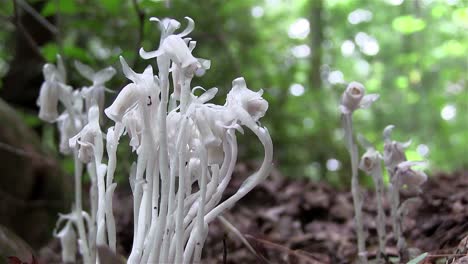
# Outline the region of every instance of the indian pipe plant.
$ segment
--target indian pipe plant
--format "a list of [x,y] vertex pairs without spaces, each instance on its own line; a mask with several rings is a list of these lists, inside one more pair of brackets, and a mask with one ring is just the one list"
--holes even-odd
[[[417,194],[421,191],[420,187],[427,179],[426,174],[420,170],[413,169],[413,167],[424,167],[427,163],[423,161],[408,161],[405,154],[405,149],[410,146],[411,141],[403,143],[390,140],[390,134],[394,126],[390,125],[385,128],[383,133],[384,143],[383,155],[379,153],[374,146],[363,137],[359,135],[357,139],[366,150],[359,161],[359,150],[354,138],[352,116],[355,110],[362,108],[367,108],[380,97],[376,94],[365,94],[365,89],[362,84],[355,82],[350,82],[342,96],[339,108],[342,116],[345,142],[351,158],[351,186],[355,216],[355,225],[357,240],[359,263],[367,263],[366,236],[362,220],[362,208],[363,200],[359,185],[358,168],[372,177],[375,187],[375,196],[377,208],[376,225],[378,241],[378,246],[375,263],[388,263],[389,259],[385,251],[387,239],[386,234],[386,217],[382,202],[387,195],[391,208],[391,218],[393,234],[397,245],[399,256],[397,263],[404,263],[409,260],[410,256],[402,231],[402,222],[406,206],[412,199],[400,202],[400,191],[409,194]],[[382,161],[387,171],[390,179],[387,191],[384,184],[382,169]]]
[[[157,61],[157,73],[149,64],[141,74],[130,68],[124,58],[120,57],[123,74],[131,82],[123,87],[112,104],[104,110],[106,82],[116,74],[116,70],[109,67],[96,72],[87,65],[75,61],[75,69],[90,82],[90,86],[74,89],[67,84],[65,67],[61,57],[57,55],[57,65],[46,64],[43,69],[45,79],[38,99],[39,117],[45,121],[57,124],[60,135],[60,152],[74,157],[74,201],[71,213],[60,215],[54,235],[61,240],[63,262],[75,262],[78,251],[84,264],[100,262],[96,247],[106,246],[115,252],[117,243],[115,222],[112,209],[112,198],[117,184],[114,179],[117,162],[117,150],[120,138],[126,135],[130,138],[129,144],[137,156],[130,173],[129,180],[133,196],[133,211],[134,229],[132,249],[127,263],[199,263],[210,223],[218,217],[232,230],[236,229],[221,216],[223,212],[231,207],[268,176],[272,168],[273,145],[268,130],[258,122],[266,113],[269,103],[262,97],[263,91],[254,92],[248,88],[245,80],[241,77],[234,80],[224,106],[208,102],[217,95],[217,88],[206,89],[191,86],[192,79],[198,73],[210,68],[210,61],[194,57],[192,53],[197,43],[187,36],[194,28],[194,21],[186,16],[188,26],[182,31],[176,34],[181,25],[177,20],[150,18],[160,26],[161,38],[157,49],[153,51],[140,50],[141,59]],[[358,175],[359,168],[372,177],[376,190],[378,249],[376,263],[387,262],[385,250],[387,240],[385,227],[386,217],[383,205],[383,198],[389,193],[392,226],[400,256],[399,262],[409,259],[401,225],[405,204],[400,201],[400,192],[417,192],[428,176],[412,167],[425,165],[417,161],[407,161],[404,150],[411,144],[392,141],[390,137],[393,125],[384,129],[384,151],[381,155],[372,144],[359,135],[358,140],[366,150],[361,159],[353,130],[353,113],[360,108],[367,108],[380,97],[376,94],[366,94],[363,84],[351,81],[342,96],[340,105],[346,146],[351,158],[351,186],[354,208],[359,263],[367,263],[366,236],[362,220],[362,198]],[[244,128],[250,129],[264,147],[264,158],[260,168],[246,179],[236,193],[221,202],[222,195],[231,179],[236,162],[238,149],[236,132],[244,133]],[[91,179],[89,212],[84,209],[81,181],[85,168]],[[100,126],[106,116],[115,123],[104,134]],[[382,175],[382,160],[390,177],[390,184],[386,190]],[[195,95],[196,90],[202,90],[203,94]]]
[[[186,16],[188,26],[182,31],[176,34],[181,25],[177,20],[150,18],[159,26],[161,37],[157,50],[151,51],[140,50],[140,56],[147,60],[154,59],[158,65],[156,73],[150,64],[142,73],[137,73],[129,67],[124,58],[120,57],[123,73],[131,82],[123,87],[112,104],[104,110],[105,82],[112,78],[116,71],[110,67],[96,72],[86,65],[75,61],[75,68],[82,76],[91,82],[90,86],[74,89],[67,85],[65,68],[61,57],[57,56],[57,65],[46,64],[43,69],[45,80],[41,88],[38,104],[40,108],[39,117],[48,122],[57,123],[60,134],[60,152],[74,157],[75,196],[72,211],[67,214],[60,215],[54,235],[61,240],[63,262],[76,262],[77,251],[84,263],[99,263],[98,246],[106,246],[115,252],[117,243],[115,222],[112,209],[112,199],[115,188],[114,175],[118,160],[116,154],[120,138],[126,135],[130,138],[130,146],[137,156],[129,176],[133,199],[133,210],[134,227],[133,244],[127,263],[199,263],[210,223],[237,202],[268,176],[272,168],[273,145],[268,130],[259,123],[268,108],[268,102],[262,97],[263,91],[254,92],[248,88],[245,80],[241,77],[234,80],[224,105],[217,105],[209,102],[217,93],[217,88],[206,89],[191,86],[192,77],[210,67],[210,61],[194,57],[192,52],[197,44],[188,35],[194,28],[194,21]],[[237,132],[243,133],[245,128],[250,129],[264,147],[264,158],[260,168],[248,177],[235,194],[221,202],[222,195],[231,179],[238,154]],[[82,202],[82,179],[84,168],[91,177],[90,198],[90,211],[85,211]],[[104,133],[101,127],[106,116],[115,123]],[[201,95],[194,95],[197,90],[204,91]]]

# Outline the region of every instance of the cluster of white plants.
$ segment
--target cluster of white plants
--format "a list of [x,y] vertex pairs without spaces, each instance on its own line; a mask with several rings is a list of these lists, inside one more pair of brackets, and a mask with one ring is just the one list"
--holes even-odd
[[[116,184],[113,179],[118,160],[116,153],[122,135],[129,135],[131,149],[136,152],[137,158],[130,173],[130,183],[133,194],[134,233],[132,250],[127,263],[200,263],[202,249],[207,235],[209,223],[233,205],[267,177],[272,167],[273,146],[268,130],[258,122],[265,114],[268,108],[268,102],[262,98],[262,91],[254,92],[248,89],[243,78],[235,78],[224,105],[208,103],[217,94],[217,88],[206,90],[200,87],[191,88],[191,81],[195,74],[210,67],[210,61],[196,58],[191,54],[197,43],[186,37],[194,28],[194,21],[186,16],[189,25],[180,33],[174,33],[181,26],[177,20],[150,18],[159,24],[161,35],[158,49],[150,52],[140,49],[140,56],[144,59],[156,59],[158,74],[154,74],[151,64],[141,73],[134,72],[127,64],[124,58],[120,57],[123,73],[131,82],[121,89],[115,100],[108,108],[104,109],[104,92],[108,89],[103,85],[117,72],[110,67],[95,73],[89,66],[76,62],[75,66],[79,73],[92,82],[91,86],[75,90],[66,84],[65,69],[61,57],[57,57],[57,66],[50,64],[44,66],[45,81],[41,88],[38,104],[40,108],[39,117],[45,121],[57,123],[60,134],[60,151],[75,158],[75,199],[73,209],[69,214],[61,215],[55,235],[60,238],[62,246],[62,257],[64,262],[74,261],[78,249],[84,263],[100,263],[95,248],[102,245],[116,251],[116,230],[112,207],[112,199]],[[248,128],[257,136],[264,148],[264,159],[259,170],[249,176],[236,193],[221,202],[222,195],[230,180],[236,163],[238,147],[236,137],[236,131],[243,133],[243,128]],[[85,211],[82,204],[81,182],[84,166],[91,178],[90,201],[90,213]],[[104,133],[100,130],[104,115],[116,123]],[[64,111],[58,116],[59,103]],[[204,91],[201,95],[194,95],[197,90]]]
[[[355,215],[355,225],[357,237],[359,262],[367,263],[366,239],[362,219],[362,210],[363,200],[359,185],[358,168],[372,177],[375,187],[375,194],[377,210],[376,224],[379,244],[376,263],[386,263],[385,256],[385,249],[387,240],[386,233],[386,217],[383,205],[383,199],[388,193],[391,209],[392,228],[399,252],[400,262],[408,260],[408,253],[402,231],[402,220],[405,203],[400,202],[400,192],[418,193],[422,184],[427,180],[427,175],[420,170],[413,169],[414,166],[425,166],[427,162],[419,161],[408,161],[405,154],[405,149],[410,146],[411,141],[403,143],[390,140],[390,134],[394,126],[390,125],[385,128],[383,133],[384,143],[383,155],[378,152],[374,146],[361,136],[357,139],[366,151],[359,160],[359,150],[354,138],[352,116],[355,110],[362,108],[367,108],[380,97],[376,94],[365,94],[365,88],[361,83],[351,82],[347,87],[341,98],[340,108],[345,136],[346,146],[350,154],[352,170],[351,186]],[[382,161],[390,178],[390,182],[386,190],[382,174]]]

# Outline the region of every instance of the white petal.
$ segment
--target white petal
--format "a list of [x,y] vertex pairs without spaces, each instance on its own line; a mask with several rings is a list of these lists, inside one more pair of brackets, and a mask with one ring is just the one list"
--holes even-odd
[[379,94],[368,94],[363,97],[359,105],[361,109],[362,108],[366,108],[371,107],[369,106],[379,98]]
[[125,60],[122,56],[119,56],[122,67],[122,70],[125,76],[130,80],[135,83],[137,81],[138,77],[138,75],[130,68]]
[[163,51],[158,50],[147,52],[142,48],[139,51],[139,55],[144,59],[149,59],[161,56],[163,53]]
[[93,80],[95,86],[96,85],[102,84],[109,80],[115,75],[116,71],[113,67],[108,67],[104,69],[103,69],[96,73]]
[[74,63],[75,67],[80,74],[84,77],[90,81],[93,81],[95,74],[94,70],[90,67],[78,61],[75,61]]
[[383,136],[385,141],[391,141],[391,134],[392,130],[396,127],[393,125],[390,125],[386,126],[383,132]]
[[184,37],[189,34],[193,31],[195,25],[194,20],[187,16],[185,18],[188,22],[187,26],[182,32],[178,34],[180,37]]

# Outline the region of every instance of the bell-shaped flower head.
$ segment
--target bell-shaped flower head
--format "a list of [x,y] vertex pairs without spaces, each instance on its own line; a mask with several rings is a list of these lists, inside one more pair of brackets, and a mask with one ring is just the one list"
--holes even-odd
[[385,128],[383,133],[384,141],[384,148],[383,159],[386,167],[392,172],[394,171],[397,165],[407,160],[405,152],[405,149],[409,147],[411,143],[411,140],[404,142],[399,142],[391,140],[391,133],[395,125],[390,125]]
[[416,170],[411,167],[416,166],[425,166],[428,164],[423,161],[404,161],[397,165],[396,170],[396,175],[399,177],[399,181],[402,187],[406,185],[408,189],[418,189],[427,180],[427,176],[424,172],[420,170]]
[[130,146],[132,147],[132,151],[136,151],[139,147],[141,142],[141,134],[143,130],[143,121],[141,117],[142,116],[138,114],[138,107],[132,109],[125,114],[122,119],[122,123],[125,128],[125,130],[124,134],[128,134],[130,138]]
[[64,112],[58,117],[57,121],[57,125],[59,132],[60,136],[60,140],[59,149],[62,154],[70,154],[72,151],[69,144],[69,139],[75,135],[77,131],[75,130],[77,129],[81,129],[81,120],[78,118],[71,118],[70,114],[68,112]]
[[124,115],[138,104],[140,104],[142,108],[150,104],[158,104],[158,99],[156,95],[159,93],[159,86],[158,79],[153,74],[153,70],[150,64],[143,73],[139,74],[133,71],[128,65],[123,57],[119,57],[121,62],[124,75],[133,82],[124,87],[120,92],[110,107],[104,110],[105,114],[111,119],[116,122],[121,122]]
[[40,107],[39,114],[39,118],[45,121],[50,122],[54,122],[58,117],[58,104],[61,97],[66,96],[62,90],[63,88],[59,85],[65,83],[66,79],[66,74],[64,65],[61,57],[57,54],[57,66],[48,63],[44,65],[43,70],[43,75],[45,80],[40,89],[40,93],[36,104]]
[[380,97],[378,94],[370,94],[366,95],[364,86],[360,83],[356,82],[351,82],[347,87],[345,91],[342,96],[340,106],[340,110],[342,114],[350,114],[356,110],[360,108],[367,108]]
[[378,151],[372,148],[368,148],[364,154],[363,155],[359,164],[359,169],[360,169],[365,172],[369,175],[373,175],[374,170],[380,170],[381,167],[379,166],[382,158]]
[[94,158],[98,163],[102,159],[103,151],[102,133],[100,129],[99,122],[99,109],[97,105],[93,105],[89,110],[88,115],[88,124],[76,135],[69,140],[70,147],[73,148],[79,147],[78,157],[83,163],[87,163],[91,162]]
[[[181,24],[173,20],[165,23],[156,18],[151,18],[150,21],[155,21],[159,23],[162,33],[160,45],[158,50],[147,52],[142,48],[140,50],[140,56],[144,59],[149,59],[163,56],[167,56],[175,64],[178,69],[172,70],[176,72],[176,76],[182,74],[186,75],[188,77],[192,77],[199,68],[209,69],[211,63],[207,60],[195,58],[192,54],[192,51],[195,47],[196,43],[189,38],[183,38],[192,31],[194,27],[194,23],[192,19],[187,16],[188,24],[187,28],[182,32],[178,34],[172,34]],[[178,82],[176,82],[176,88],[177,89]]]
[[226,105],[229,109],[229,107],[239,106],[247,112],[252,118],[256,122],[262,117],[264,116],[268,108],[268,103],[262,96],[264,91],[262,90],[255,92],[247,88],[244,78],[241,77],[236,79],[232,82],[233,86],[231,90],[227,96]]
[[150,52],[146,52],[142,49],[140,49],[140,56],[144,59],[149,59],[165,55],[167,56],[182,69],[188,69],[194,73],[196,69],[200,68],[201,66],[197,59],[193,56],[186,43],[180,36],[176,35],[170,35],[164,39],[159,49],[155,51]]
[[[177,20],[166,18],[161,20],[155,17],[151,17],[149,20],[153,22],[157,22],[159,26],[161,33],[161,38],[160,45],[168,36],[173,35],[175,31],[179,28],[181,24]],[[189,17],[184,17],[188,22],[187,27],[180,33],[176,35],[181,38],[186,36],[192,32],[194,28],[194,21]],[[149,52],[144,51],[142,47],[140,50],[140,56],[145,59],[154,58],[160,56],[158,50]]]

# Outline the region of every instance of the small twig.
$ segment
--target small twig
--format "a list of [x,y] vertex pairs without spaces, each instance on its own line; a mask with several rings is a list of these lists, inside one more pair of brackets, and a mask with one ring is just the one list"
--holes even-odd
[[[319,261],[315,260],[310,257],[305,255],[298,252],[298,250],[292,250],[287,247],[278,244],[262,239],[257,238],[253,236],[246,234],[248,235],[244,235],[249,239],[256,240],[254,241],[259,242],[269,247],[277,249],[286,253],[289,255],[292,255],[304,260],[308,262],[307,263],[317,264],[321,263]],[[308,252],[302,251],[306,253]]]
[[17,0],[11,0],[13,1],[14,13],[14,23],[16,27],[22,34],[36,55],[37,55],[41,58],[43,58],[43,57],[37,44],[33,38],[29,33],[23,26],[20,20],[19,10],[17,4]]
[[49,31],[54,34],[56,34],[58,33],[58,29],[46,19],[42,16],[33,8],[26,2],[23,0],[16,0],[19,5],[35,19],[45,28]]
[[260,257],[258,254],[250,244],[235,226],[228,221],[224,216],[218,216],[218,220],[219,220],[226,230],[231,232],[240,239],[243,244],[248,248],[251,253],[258,257]]
[[133,6],[137,15],[138,21],[138,32],[136,46],[136,56],[132,64],[134,68],[135,67],[138,60],[138,56],[140,47],[144,37],[144,27],[145,17],[146,17],[145,13],[140,7],[138,4],[137,0],[132,0]]
[[24,157],[32,159],[38,159],[42,158],[41,156],[34,153],[23,150],[24,149],[17,148],[8,144],[1,142],[0,143],[0,149],[2,149],[12,153],[18,156]]
[[61,21],[60,5],[60,1],[58,0],[56,0],[56,4],[57,8],[55,15],[56,30],[55,39],[56,40],[59,52],[59,54],[66,55],[64,54],[62,38]]

